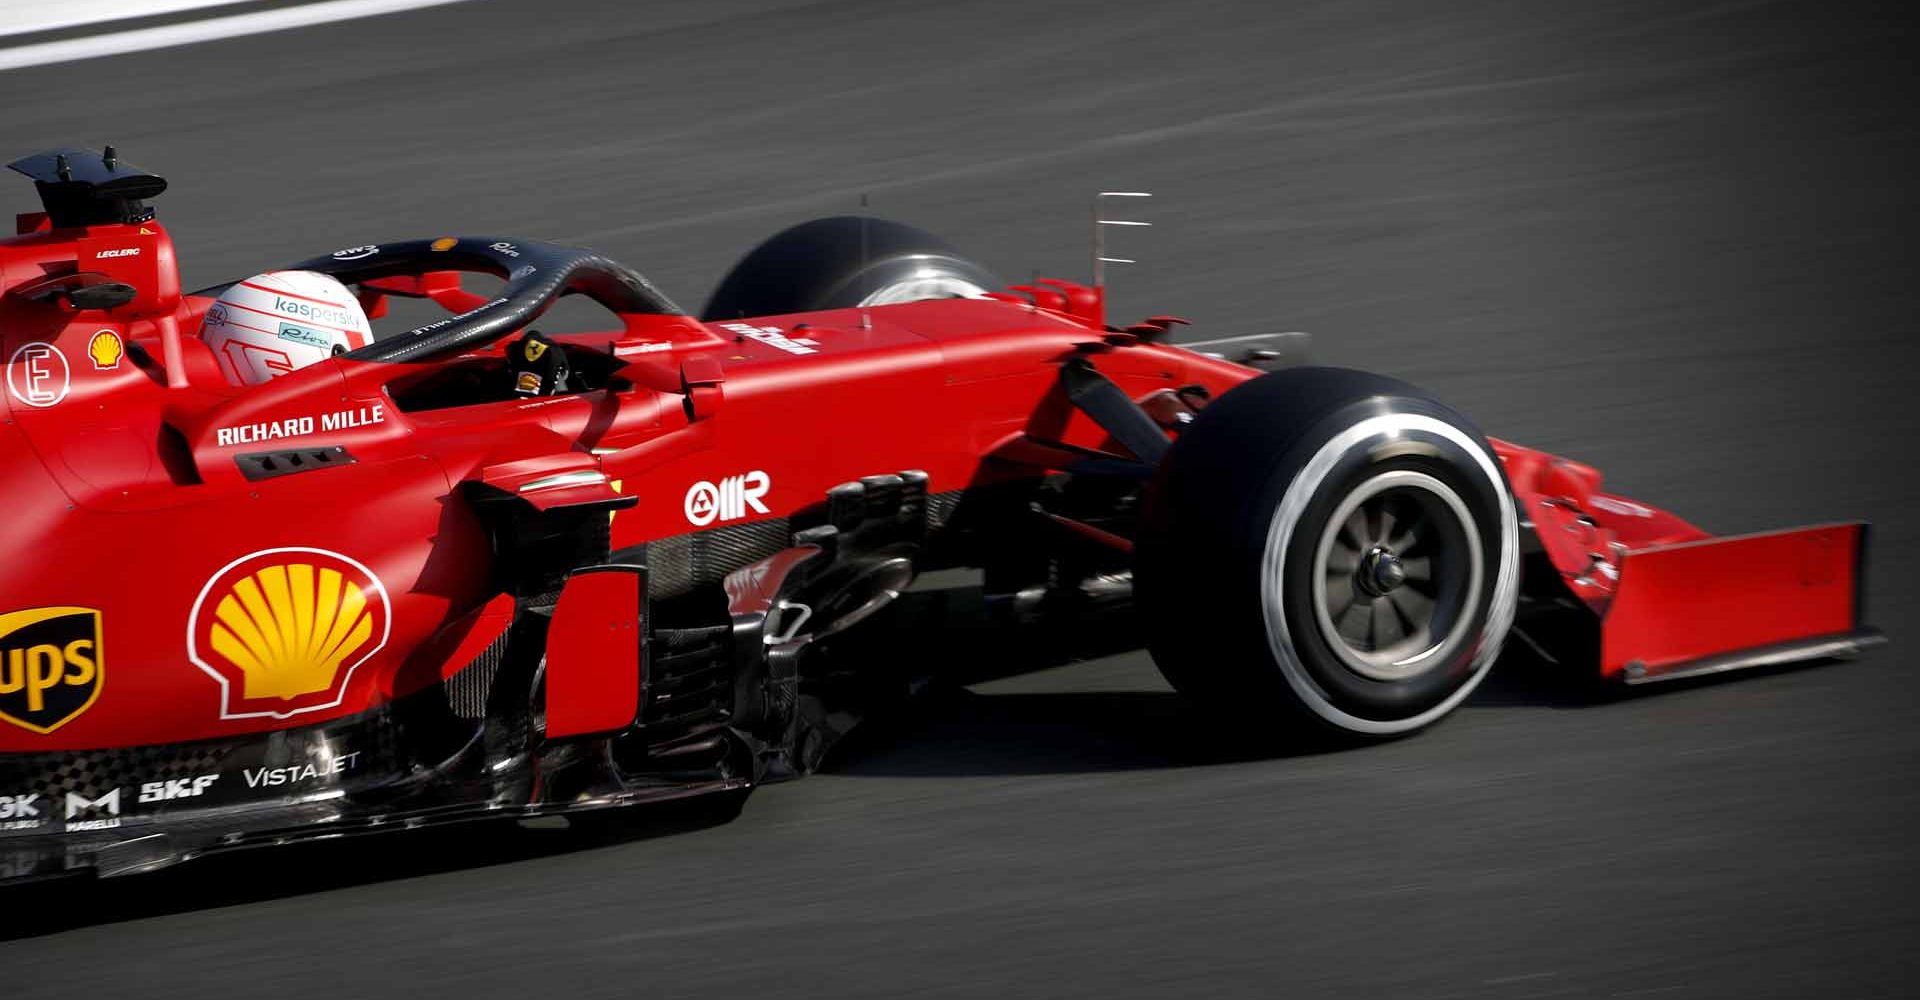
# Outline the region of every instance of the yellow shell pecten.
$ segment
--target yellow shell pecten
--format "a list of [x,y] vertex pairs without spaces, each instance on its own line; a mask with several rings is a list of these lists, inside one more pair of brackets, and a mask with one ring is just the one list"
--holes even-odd
[[244,697],[289,699],[330,688],[343,662],[369,641],[374,624],[361,588],[337,570],[301,563],[265,567],[237,581],[218,603],[210,636],[210,646],[244,673]]

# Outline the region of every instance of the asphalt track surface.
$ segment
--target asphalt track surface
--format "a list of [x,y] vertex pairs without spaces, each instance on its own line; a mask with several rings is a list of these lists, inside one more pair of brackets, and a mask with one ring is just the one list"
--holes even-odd
[[758,791],[730,824],[660,818],[599,838],[471,831],[215,861],[5,909],[21,938],[0,945],[8,996],[1354,996],[1900,996],[1920,988],[1915,573],[1920,554],[1915,377],[1913,47],[1897,6],[1636,3],[1272,4],[793,2],[730,0],[682,5],[483,1],[282,34],[0,74],[0,116],[10,154],[107,140],[174,183],[160,202],[192,287],[339,245],[468,230],[586,243],[637,265],[695,307],[735,256],[777,227],[858,206],[942,231],[1008,276],[1084,273],[1086,195],[1099,187],[1151,190],[1153,229],[1127,232],[1118,309],[1188,315],[1206,335],[1305,328],[1322,360],[1384,370],[1432,387],[1495,433],[1597,463],[1615,486],[1725,533],[1857,516],[1876,522],[1871,612],[1893,644],[1856,662],[1606,700],[1533,680],[1514,663],[1437,730],[1374,749],[1259,759],[1228,752],[1134,653],[933,693],[887,735],[853,745],[829,773]]

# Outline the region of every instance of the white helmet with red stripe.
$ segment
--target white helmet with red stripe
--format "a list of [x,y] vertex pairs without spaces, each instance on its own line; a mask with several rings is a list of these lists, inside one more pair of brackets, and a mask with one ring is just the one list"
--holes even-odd
[[200,336],[211,347],[228,379],[235,384],[259,384],[322,360],[372,343],[373,337],[368,321],[356,297],[334,277],[311,271],[271,271],[233,284],[205,314]]

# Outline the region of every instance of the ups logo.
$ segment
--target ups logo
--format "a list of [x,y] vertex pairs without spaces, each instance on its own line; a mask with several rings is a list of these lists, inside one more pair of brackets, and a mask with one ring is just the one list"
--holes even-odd
[[81,607],[47,607],[0,614],[0,720],[42,734],[51,733],[88,710],[98,698],[103,684],[100,611]]

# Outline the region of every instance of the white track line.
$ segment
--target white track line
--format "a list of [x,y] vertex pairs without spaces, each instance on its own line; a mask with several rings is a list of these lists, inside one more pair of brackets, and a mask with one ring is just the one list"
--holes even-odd
[[44,0],[0,0],[0,36],[38,32],[89,24],[175,13],[181,11],[229,5],[245,0],[65,0],[55,3]]
[[0,49],[0,71],[178,46],[213,40],[272,32],[461,2],[466,0],[330,0],[300,6],[209,18],[187,22]]

